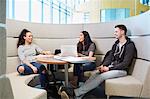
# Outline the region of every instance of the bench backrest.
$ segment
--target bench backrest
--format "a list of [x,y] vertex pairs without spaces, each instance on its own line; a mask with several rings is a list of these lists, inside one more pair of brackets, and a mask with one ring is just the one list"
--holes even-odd
[[150,97],[150,62],[148,61],[143,60],[139,59],[136,59],[134,66],[133,73],[132,71],[132,76],[133,76],[137,79],[142,82],[143,86],[142,91],[140,96],[143,97]]

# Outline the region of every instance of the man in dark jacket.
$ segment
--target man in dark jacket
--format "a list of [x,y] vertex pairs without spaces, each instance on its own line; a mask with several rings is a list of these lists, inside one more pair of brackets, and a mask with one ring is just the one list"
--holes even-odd
[[108,79],[120,77],[126,76],[127,75],[127,71],[129,67],[132,62],[133,59],[136,54],[136,48],[133,42],[126,36],[127,30],[126,26],[124,25],[116,25],[115,28],[115,32],[114,34],[117,40],[110,51],[108,51],[104,58],[102,65],[98,66],[97,68],[91,76],[83,85],[78,88],[71,91],[70,89],[60,88],[61,96],[62,98],[69,99],[70,96],[74,96],[76,98],[81,99],[84,95],[84,94],[97,87],[104,81]]

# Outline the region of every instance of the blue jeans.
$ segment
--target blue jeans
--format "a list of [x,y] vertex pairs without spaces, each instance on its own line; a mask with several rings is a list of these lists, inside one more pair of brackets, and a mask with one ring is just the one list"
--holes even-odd
[[123,70],[112,70],[107,72],[101,73],[101,74],[97,72],[93,73],[93,75],[91,75],[91,77],[82,85],[78,88],[74,90],[75,94],[75,96],[80,97],[78,96],[83,96],[84,94],[97,87],[104,81],[108,79],[120,77],[128,75],[127,74],[127,72]]
[[73,68],[74,74],[74,76],[78,76],[78,80],[81,81],[84,75],[85,70],[86,71],[90,71],[95,69],[96,67],[96,66],[95,62],[87,62],[89,63],[81,64],[74,64],[74,70]]
[[[41,75],[40,76],[41,87],[45,87],[46,81],[46,74],[41,72],[44,70],[46,70],[45,66],[42,64],[35,62],[31,62],[32,65],[36,67],[38,71],[36,72]],[[22,64],[18,66],[17,69],[18,73],[21,75],[25,75],[34,74],[33,70],[27,65],[26,64]],[[22,73],[21,74],[18,70],[20,66],[23,66],[24,68],[24,72]]]

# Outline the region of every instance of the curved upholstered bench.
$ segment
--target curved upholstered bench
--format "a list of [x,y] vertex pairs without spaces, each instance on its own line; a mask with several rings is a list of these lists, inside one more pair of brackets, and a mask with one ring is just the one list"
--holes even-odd
[[[34,88],[27,85],[35,76],[38,76],[38,74],[27,75],[23,76],[19,75],[16,71],[17,66],[21,63],[20,62],[17,55],[17,50],[16,46],[18,38],[8,37],[7,38],[7,62],[6,71],[6,75],[10,82],[10,87],[11,85],[13,95],[14,99],[47,99],[47,94],[46,90],[42,89]],[[13,99],[13,98],[9,98],[12,99]]]
[[14,99],[14,98],[13,94],[12,89],[9,78],[7,77],[5,76],[7,75],[1,75],[0,78],[0,99]]
[[34,88],[27,85],[35,76],[38,76],[38,74],[27,75],[25,76],[20,76],[17,72],[13,72],[15,73],[6,74],[6,78],[7,77],[9,78],[12,89],[13,94],[14,98],[15,99],[47,99],[47,92],[43,89]]
[[[15,99],[19,98],[20,99],[24,99],[22,98],[29,99],[39,98],[41,99],[46,98],[46,92],[42,90],[38,89],[32,88],[26,85],[29,80],[33,77],[32,75],[24,76],[25,77],[19,76],[15,73],[12,72],[16,72],[16,68],[19,64],[17,54],[16,43],[17,45],[17,37],[22,29],[26,28],[32,31],[35,38],[35,42],[44,49],[49,49],[50,51],[54,51],[54,49],[60,48],[60,45],[65,44],[77,44],[78,40],[77,38],[79,34],[77,34],[79,31],[86,30],[91,33],[92,36],[93,34],[94,43],[95,41],[98,51],[99,49],[98,54],[104,54],[109,50],[110,50],[113,43],[114,43],[113,32],[112,27],[115,24],[121,23],[126,25],[131,33],[129,34],[136,35],[142,35],[139,37],[132,38],[138,50],[138,58],[142,58],[145,59],[150,60],[150,56],[149,49],[150,49],[149,42],[150,38],[149,33],[149,28],[145,28],[145,26],[149,26],[148,20],[150,15],[150,10],[149,12],[123,21],[117,21],[112,23],[100,24],[80,24],[76,25],[72,24],[63,25],[59,24],[58,25],[48,24],[31,23],[12,20],[6,19],[7,41],[7,60],[6,73],[11,73],[8,76],[10,80],[12,87],[13,92]],[[106,93],[109,97],[114,95],[119,96],[131,96],[129,93],[123,94],[124,92],[119,90],[127,90],[132,89],[128,86],[136,85],[136,84],[140,87],[136,89],[140,90],[136,97],[149,97],[150,99],[150,86],[149,81],[150,77],[149,62],[147,61],[142,60],[138,60],[135,66],[134,70],[132,74],[126,77],[119,78],[107,80],[106,83]],[[91,74],[88,71],[87,74]],[[124,88],[125,86],[125,89],[121,89]],[[123,81],[125,82],[120,82]]]
[[136,60],[136,61],[134,65],[134,68],[132,74],[127,76],[118,78],[110,79],[106,80],[105,83],[105,92],[108,97],[107,98],[109,99],[109,96],[125,96],[130,97],[145,98],[149,98],[150,96],[150,62],[145,60],[137,59]]

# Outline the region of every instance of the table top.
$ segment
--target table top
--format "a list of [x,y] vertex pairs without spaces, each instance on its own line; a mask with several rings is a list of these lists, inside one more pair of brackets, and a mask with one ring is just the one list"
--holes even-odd
[[37,62],[49,64],[56,64],[61,65],[68,64],[68,62],[54,59],[55,58],[51,58],[47,57],[49,58],[37,58]]
[[[57,65],[61,64],[59,65],[69,64],[70,62],[62,60],[56,59],[55,60],[54,55],[50,55],[52,56],[41,56],[36,58],[37,62],[49,64],[59,64]],[[88,61],[95,60],[95,57],[91,58],[93,59],[89,58],[88,60],[90,60]],[[86,59],[88,58],[86,57],[82,57]]]

